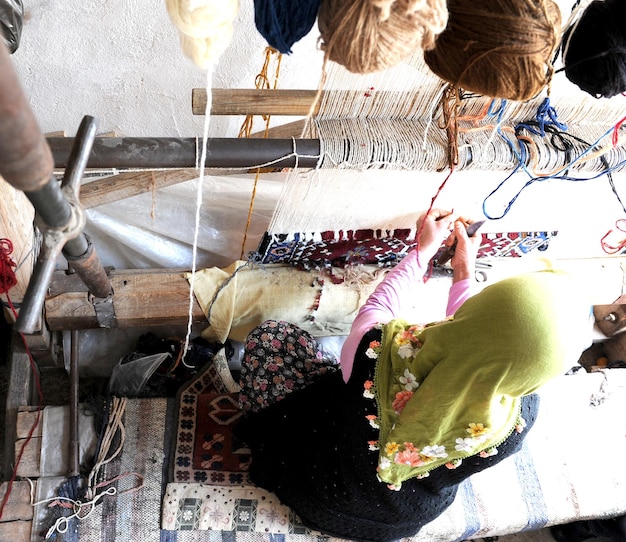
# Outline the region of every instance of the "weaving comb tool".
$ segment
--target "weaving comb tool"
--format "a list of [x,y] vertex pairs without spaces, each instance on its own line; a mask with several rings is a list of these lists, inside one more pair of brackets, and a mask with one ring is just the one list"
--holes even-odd
[[[449,247],[440,255],[436,261],[437,265],[443,265],[446,263],[454,256],[457,244],[457,240],[455,240],[453,244]],[[466,230],[469,237],[473,237],[485,222],[484,220],[474,222],[466,226]]]

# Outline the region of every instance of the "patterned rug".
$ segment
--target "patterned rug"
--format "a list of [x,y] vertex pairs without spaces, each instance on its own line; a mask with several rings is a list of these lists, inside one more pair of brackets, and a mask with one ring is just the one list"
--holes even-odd
[[248,483],[249,452],[245,446],[234,437],[233,430],[242,414],[237,405],[238,384],[234,382],[230,373],[226,357],[222,348],[196,377],[181,389],[177,397],[177,427],[170,478],[171,482],[193,482],[222,485],[240,485]]
[[[382,267],[391,267],[398,263],[410,249],[415,247],[414,231],[407,229],[399,229],[392,232],[380,230],[360,230],[335,233],[331,231],[312,234],[301,233],[287,234],[265,234],[257,250],[260,263],[271,264],[288,264],[307,270],[335,267],[340,268],[352,265],[376,265]],[[533,232],[482,233],[482,241],[477,258],[520,257],[533,250],[546,251],[551,239],[557,235],[557,231],[537,231]]]

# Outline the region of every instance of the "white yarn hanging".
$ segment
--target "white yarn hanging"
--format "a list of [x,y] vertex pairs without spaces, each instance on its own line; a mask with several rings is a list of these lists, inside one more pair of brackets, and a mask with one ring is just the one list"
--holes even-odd
[[184,54],[194,62],[200,68],[207,69],[214,65],[230,43],[233,32],[233,22],[238,13],[239,5],[238,0],[166,0],[166,7],[170,18],[179,31],[181,46]]

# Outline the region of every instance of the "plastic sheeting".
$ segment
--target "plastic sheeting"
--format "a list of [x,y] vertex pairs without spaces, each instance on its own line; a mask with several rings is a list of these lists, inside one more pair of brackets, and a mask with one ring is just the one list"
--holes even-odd
[[0,0],[0,32],[3,36],[5,42],[8,46],[11,53],[13,53],[18,49],[21,37],[23,22],[23,4],[21,0]]
[[[123,269],[164,268],[191,268],[195,226],[198,179],[136,196],[87,210],[88,221],[85,231],[96,248],[103,265]],[[240,258],[255,180],[255,175],[236,175],[238,176],[206,177],[203,185],[197,249],[197,268],[226,266]],[[256,250],[273,214],[283,184],[284,174],[262,175],[258,181],[244,254]]]

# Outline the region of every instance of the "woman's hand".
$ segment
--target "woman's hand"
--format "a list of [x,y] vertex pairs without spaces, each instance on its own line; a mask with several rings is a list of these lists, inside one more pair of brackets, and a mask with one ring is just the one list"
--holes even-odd
[[450,211],[439,209],[431,209],[430,212],[422,214],[418,219],[416,224],[419,235],[418,246],[420,257],[424,257],[425,261],[430,261],[435,255],[443,243],[449,236],[457,216]]
[[476,257],[482,240],[482,236],[478,232],[471,237],[467,236],[466,225],[472,222],[460,219],[459,218],[454,225],[454,231],[446,241],[446,245],[450,246],[456,240],[457,245],[453,256],[450,262],[453,269],[453,283],[465,279],[472,278],[474,274]]

